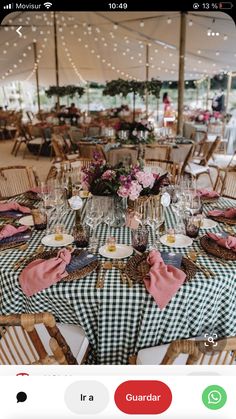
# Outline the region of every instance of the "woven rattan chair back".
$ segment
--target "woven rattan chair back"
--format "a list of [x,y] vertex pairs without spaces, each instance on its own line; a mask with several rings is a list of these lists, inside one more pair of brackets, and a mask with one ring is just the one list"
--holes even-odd
[[170,146],[166,145],[147,145],[145,148],[144,155],[144,159],[147,160],[158,159],[165,160],[169,160],[170,156],[170,150],[171,150]]
[[101,132],[101,127],[99,126],[89,126],[87,132],[88,137],[99,136]]
[[133,165],[137,164],[138,154],[138,150],[135,148],[127,148],[123,147],[125,148],[113,149],[107,152],[107,161],[111,166],[115,166],[120,163],[121,163],[126,166]]
[[[48,313],[38,313],[36,314],[15,314],[3,316],[0,316],[0,364],[7,365],[24,365],[41,364],[45,365],[50,364],[78,364],[72,353],[67,343],[57,327],[55,320],[52,314]],[[46,328],[48,334],[49,344],[52,354],[48,353],[45,348],[40,337],[40,327]]]
[[52,145],[55,156],[58,160],[65,160],[66,158],[65,148],[65,144],[64,140],[62,136],[57,134],[53,134],[52,137]]
[[189,365],[193,364],[206,365],[231,365],[235,362],[236,356],[236,337],[231,337],[227,338],[219,339],[215,347],[215,343],[206,346],[206,341],[188,340],[179,340],[175,341],[170,344],[164,357],[160,365],[168,365],[173,364],[176,358],[181,354],[187,354],[188,356],[186,364]]
[[69,137],[72,143],[77,144],[84,136],[84,131],[81,129],[73,129],[68,132]]
[[202,165],[206,166],[211,158],[213,158],[214,154],[217,150],[219,146],[221,141],[221,137],[217,136],[216,138],[211,144],[204,157],[200,162],[200,165]]
[[0,167],[0,197],[12,197],[21,194],[38,185],[38,177],[36,172],[33,167],[23,166],[10,166],[6,167]]
[[158,159],[147,159],[149,160],[145,160],[145,167],[148,168],[154,169],[150,171],[163,174],[167,172],[172,183],[177,184],[179,180],[179,177],[181,173],[181,164],[174,162],[170,160]]
[[221,194],[226,197],[236,199],[236,166],[232,167],[227,167],[229,168],[225,171],[223,183],[221,191]]

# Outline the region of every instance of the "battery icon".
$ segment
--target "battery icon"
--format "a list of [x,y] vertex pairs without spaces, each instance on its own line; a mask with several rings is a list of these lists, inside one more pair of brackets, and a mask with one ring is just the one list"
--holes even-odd
[[222,2],[219,4],[219,8],[222,9],[231,9],[233,8],[233,4],[230,2]]

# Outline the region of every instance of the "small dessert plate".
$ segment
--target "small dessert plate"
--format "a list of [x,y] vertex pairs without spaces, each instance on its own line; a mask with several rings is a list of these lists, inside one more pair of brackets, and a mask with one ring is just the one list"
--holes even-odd
[[167,240],[168,235],[167,234],[161,237],[160,238],[160,242],[163,244],[173,248],[182,248],[192,245],[193,241],[191,238],[182,234],[176,234],[175,237],[175,242],[173,243],[169,243]]
[[53,247],[61,247],[66,246],[72,243],[73,243],[74,239],[73,235],[63,234],[63,239],[61,240],[55,240],[55,234],[51,234],[44,237],[43,237],[41,242],[46,246]]
[[133,247],[128,245],[120,244],[116,244],[116,250],[114,251],[108,251],[107,249],[107,245],[105,245],[99,248],[99,252],[102,256],[113,259],[120,259],[128,257],[132,255],[133,251]]
[[202,220],[201,227],[203,229],[209,229],[213,228],[217,226],[217,222],[211,219],[207,218],[203,218]]

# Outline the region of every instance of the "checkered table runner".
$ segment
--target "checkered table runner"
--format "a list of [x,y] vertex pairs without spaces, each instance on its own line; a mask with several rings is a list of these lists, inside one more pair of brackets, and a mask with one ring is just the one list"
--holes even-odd
[[[21,251],[12,249],[1,253],[0,264],[0,308],[2,314],[43,311],[48,311],[53,313],[59,322],[79,324],[83,327],[88,338],[92,349],[91,363],[98,364],[126,364],[130,355],[137,353],[139,349],[169,342],[179,338],[188,338],[212,331],[220,336],[236,335],[236,276],[234,266],[223,266],[209,258],[199,257],[198,261],[208,267],[215,272],[215,277],[207,278],[199,271],[193,280],[183,285],[165,309],[161,311],[142,284],[136,284],[131,288],[123,284],[117,269],[107,271],[103,289],[96,289],[96,273],[91,274],[84,278],[77,281],[58,283],[30,298],[26,297],[22,292],[18,282],[18,276],[24,265],[17,271],[13,271],[13,265],[22,255]],[[119,243],[129,244],[131,240],[130,230],[124,227],[117,229],[113,229],[114,235]],[[29,248],[23,254],[28,256],[33,253],[39,245],[45,233],[34,231]],[[103,224],[98,227],[97,232],[101,245],[105,243],[108,232],[107,226]],[[165,213],[166,226],[175,226],[176,220],[171,208],[166,208]],[[71,233],[74,223],[74,214],[70,212],[65,221],[66,229]],[[222,197],[219,201],[219,207],[225,207],[235,205],[234,201]],[[173,251],[185,253],[196,246],[194,242],[193,246],[186,249],[173,249]],[[168,247],[160,244],[160,251],[170,251]],[[209,204],[205,204],[203,208],[206,212],[213,207]],[[219,225],[210,231],[220,231]]]

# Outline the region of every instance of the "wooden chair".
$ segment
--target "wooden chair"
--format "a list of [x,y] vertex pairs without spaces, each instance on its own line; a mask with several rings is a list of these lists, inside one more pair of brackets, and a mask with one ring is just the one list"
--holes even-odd
[[87,136],[90,137],[95,137],[100,135],[101,131],[101,127],[99,126],[89,126],[87,130]]
[[[63,160],[65,161],[55,162],[53,163],[49,170],[46,180],[47,181],[51,179],[56,179],[63,172],[64,168],[64,167],[68,162],[68,160]],[[70,161],[71,166],[72,170],[77,170],[78,176],[78,180],[79,178],[81,173],[80,173],[82,168],[88,168],[91,164],[93,161],[92,159],[78,158],[76,160]]]
[[106,158],[103,147],[99,144],[94,144],[90,142],[84,142],[84,141],[78,143],[79,157],[83,159],[93,159],[94,157],[94,153],[99,153],[104,160],[106,160]]
[[82,328],[76,325],[57,324],[53,315],[46,312],[45,313],[25,314],[0,315],[0,364],[5,365],[36,365],[40,364],[44,365],[55,364],[80,364],[82,363],[88,349],[88,341]]
[[210,166],[208,166],[208,162],[212,157],[217,149],[220,143],[221,139],[220,137],[216,137],[215,141],[211,144],[210,148],[207,152],[205,156],[200,158],[199,164],[194,161],[196,160],[188,162],[188,163],[185,168],[185,173],[189,175],[194,179],[197,181],[200,176],[202,175],[206,175],[209,177],[211,184],[212,188],[214,188],[214,186],[210,171]]
[[68,147],[62,135],[57,134],[53,134],[52,136],[52,140],[51,140],[54,153],[57,161],[70,160],[74,160],[78,158],[78,154],[71,154],[67,153]]
[[236,199],[236,166],[230,167],[229,165],[229,167],[224,170],[225,169],[221,169],[221,173],[223,173],[223,177],[221,191],[220,190],[221,195],[222,195],[226,197]]
[[70,139],[73,144],[77,145],[78,142],[81,141],[81,140],[84,136],[84,131],[81,129],[72,129],[74,130],[70,130],[68,133]]
[[26,146],[30,139],[24,126],[22,125],[23,124],[19,125],[16,132],[15,139],[11,153],[12,154],[16,157],[18,152],[20,149],[21,145],[25,145]]
[[130,148],[123,147],[121,148],[113,149],[109,150],[106,154],[108,164],[112,165],[110,166],[115,166],[120,163],[124,164],[126,166],[134,165],[137,164],[138,156],[138,151],[136,147]]
[[185,364],[190,365],[194,364],[203,365],[230,365],[235,364],[236,358],[236,337],[230,337],[217,340],[217,347],[207,342],[208,347],[205,345],[207,341],[199,340],[176,340],[169,344],[143,349],[139,351],[136,359],[131,356],[130,363],[132,363],[147,365],[168,365],[172,364],[185,365]]
[[145,169],[150,168],[152,172],[160,173],[160,175],[167,173],[169,174],[169,177],[172,183],[177,184],[179,180],[181,172],[181,164],[171,161],[173,160],[155,159],[147,159],[149,160],[145,160]]
[[40,156],[42,149],[42,148],[46,141],[43,129],[39,127],[31,125],[28,125],[24,127],[27,135],[27,140],[25,144],[26,146],[23,154],[23,158],[25,158],[28,148],[29,145],[33,145],[37,147],[36,159],[38,160]]
[[23,193],[32,188],[37,186],[39,182],[38,176],[34,168],[26,166],[9,166],[7,167],[0,167],[0,197],[12,197]]
[[146,145],[144,152],[144,160],[159,159],[165,160],[169,160],[170,158],[170,153],[171,149],[170,146],[166,145],[154,144],[156,145]]

